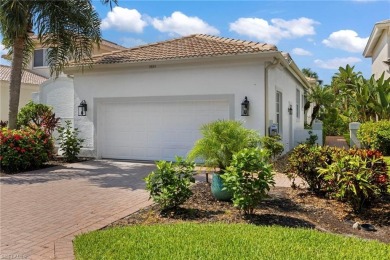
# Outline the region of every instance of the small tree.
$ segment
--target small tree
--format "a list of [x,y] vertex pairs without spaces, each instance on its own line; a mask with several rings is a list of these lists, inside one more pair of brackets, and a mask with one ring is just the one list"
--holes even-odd
[[282,143],[279,141],[281,141],[281,137],[278,135],[274,135],[276,136],[265,136],[260,139],[261,146],[265,149],[269,151],[272,156],[273,160],[274,159],[278,156],[284,151],[284,147]]
[[233,205],[244,211],[244,214],[253,214],[255,208],[259,203],[263,199],[267,196],[267,192],[270,190],[270,186],[275,184],[272,169],[272,165],[268,163],[268,154],[266,150],[255,148],[248,149],[243,149],[234,155],[231,165],[221,177],[224,181],[225,189],[229,190],[233,192]]
[[72,130],[71,121],[67,120],[65,121],[66,125],[65,127],[60,126],[57,130],[58,130],[59,136],[57,140],[59,141],[60,148],[62,149],[64,158],[65,158],[65,161],[69,162],[73,162],[77,161],[77,157],[82,147],[82,143],[84,142],[84,139],[78,138],[78,135],[80,131],[76,128]]
[[146,184],[146,188],[150,193],[150,197],[164,209],[175,208],[185,202],[192,194],[190,187],[191,183],[195,183],[194,172],[195,164],[192,162],[188,162],[179,157],[176,157],[176,162],[161,161],[157,162],[157,169],[149,174],[145,179]]

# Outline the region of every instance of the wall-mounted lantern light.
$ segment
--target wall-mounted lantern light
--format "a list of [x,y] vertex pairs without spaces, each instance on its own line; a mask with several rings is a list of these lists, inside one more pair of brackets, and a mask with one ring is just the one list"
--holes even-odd
[[249,116],[249,102],[246,96],[245,97],[245,98],[241,104],[241,116]]
[[86,116],[87,106],[87,104],[85,100],[82,100],[79,106],[78,107],[78,116]]
[[293,109],[291,103],[288,108],[288,112],[290,116],[291,115],[293,114]]

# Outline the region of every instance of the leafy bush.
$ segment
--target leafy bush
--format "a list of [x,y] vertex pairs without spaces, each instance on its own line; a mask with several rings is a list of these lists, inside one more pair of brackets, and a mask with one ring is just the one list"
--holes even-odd
[[273,178],[272,167],[267,161],[269,156],[266,151],[262,149],[252,148],[249,149],[245,148],[234,155],[231,165],[221,177],[224,181],[225,189],[229,190],[233,192],[233,205],[244,211],[245,214],[253,214],[255,208],[263,198],[265,198],[270,188],[270,185],[274,185],[275,183]]
[[319,175],[317,167],[326,167],[331,160],[331,155],[332,149],[328,147],[314,146],[306,144],[301,144],[294,148],[289,158],[290,170],[291,171],[290,178],[295,179],[296,176],[298,176],[307,182],[309,189],[317,193],[324,187],[325,181],[323,177]]
[[43,104],[38,104],[31,101],[25,105],[19,112],[17,118],[17,124],[19,128],[23,127],[27,127],[36,130],[40,129],[49,135],[51,135],[54,130],[58,126],[60,118],[55,116],[53,112],[51,107]]
[[313,145],[311,146],[315,145],[318,139],[318,136],[311,131],[308,131],[309,136],[310,137],[306,138],[306,142],[305,143],[309,145]]
[[281,137],[278,135],[274,135],[276,136],[265,136],[260,139],[261,146],[265,149],[269,151],[273,158],[274,159],[284,151],[284,147],[282,143],[279,141],[281,141]]
[[379,195],[380,191],[379,187],[374,182],[373,178],[374,176],[372,168],[367,167],[367,162],[358,155],[348,155],[334,162],[326,167],[318,169],[319,173],[324,176],[325,180],[331,182],[335,188],[335,196],[338,198],[349,202],[355,211],[360,211],[365,204]]
[[375,149],[381,151],[385,156],[390,154],[390,120],[384,120],[376,122],[367,122],[362,124],[359,129],[357,134],[358,138],[361,142],[361,144],[367,148]]
[[58,130],[59,136],[57,140],[59,141],[60,148],[62,149],[64,158],[67,162],[73,162],[77,161],[77,157],[82,147],[82,143],[84,142],[84,139],[78,138],[78,135],[80,131],[76,128],[72,130],[71,121],[67,120],[65,121],[66,125],[65,127],[60,126],[57,130]]
[[197,140],[193,148],[188,155],[189,160],[202,159],[208,167],[218,167],[222,173],[230,164],[233,154],[245,148],[258,147],[260,140],[260,136],[256,131],[247,129],[243,127],[241,122],[230,120],[218,120],[202,126],[201,128],[201,132],[203,136],[201,139]]
[[0,120],[0,130],[2,128],[6,128],[8,125],[8,121],[4,121]]
[[52,139],[45,133],[39,130],[35,131],[30,129],[22,130],[11,130],[3,128],[0,133],[0,165],[2,170],[9,173],[12,173],[39,168],[44,163],[52,156],[53,145]]
[[157,169],[149,174],[145,179],[146,183],[146,188],[150,193],[150,197],[164,209],[175,208],[185,202],[192,194],[190,188],[190,184],[195,182],[194,173],[195,164],[192,162],[188,162],[179,157],[176,157],[176,162],[161,161],[157,162]]

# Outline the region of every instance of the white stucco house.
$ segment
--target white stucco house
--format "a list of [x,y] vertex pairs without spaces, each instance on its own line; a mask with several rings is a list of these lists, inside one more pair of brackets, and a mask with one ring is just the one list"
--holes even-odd
[[[278,51],[277,46],[198,34],[180,38],[94,56],[91,69],[80,70],[80,64],[74,64],[66,68],[64,72],[73,78],[63,77],[72,81],[73,91],[65,93],[59,88],[57,94],[51,96],[43,90],[39,95],[40,102],[64,105],[69,102],[73,105],[71,109],[75,127],[81,131],[80,136],[85,139],[82,155],[104,158],[148,160],[173,160],[175,155],[185,156],[200,136],[199,128],[203,124],[219,119],[231,119],[243,121],[246,127],[259,131],[261,135],[268,135],[271,126],[277,124],[286,151],[297,145],[296,132],[304,129],[304,94],[309,88],[310,84],[289,55]],[[242,116],[241,105],[246,96],[249,103],[249,116]],[[78,116],[78,106],[83,100],[87,105],[85,116]]]
[[385,20],[375,24],[366,46],[363,53],[364,57],[372,59],[372,72],[375,76],[375,78],[379,78],[384,71],[386,79],[390,77],[390,20]]

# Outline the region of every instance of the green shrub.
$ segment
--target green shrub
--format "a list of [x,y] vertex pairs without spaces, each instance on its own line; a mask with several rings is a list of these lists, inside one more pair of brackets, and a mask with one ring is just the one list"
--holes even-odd
[[191,160],[199,159],[204,160],[206,166],[219,168],[223,172],[229,166],[232,159],[233,154],[245,148],[258,147],[260,140],[260,136],[256,131],[247,129],[243,127],[241,122],[230,120],[218,120],[202,126],[200,130],[203,136],[201,139],[197,140],[193,148],[188,155],[188,159]]
[[[360,211],[365,204],[371,201],[380,194],[380,188],[374,183],[373,176],[374,176],[372,168],[367,167],[367,162],[358,155],[348,155],[336,161],[324,168],[319,168],[318,170],[321,175],[335,187],[335,196],[340,199],[349,202],[355,211]],[[373,161],[375,164],[375,159]]]
[[385,156],[390,155],[390,120],[383,120],[376,122],[367,122],[362,124],[359,129],[357,134],[358,138],[363,146],[367,148],[375,149],[381,151]]
[[67,162],[73,162],[77,161],[77,157],[82,147],[82,143],[84,142],[84,139],[78,138],[78,135],[80,131],[76,128],[72,130],[71,121],[67,120],[65,121],[66,125],[67,126],[63,127],[61,126],[57,128],[59,135],[60,136],[56,139],[59,141],[60,148],[62,149],[64,158]]
[[269,151],[273,158],[274,159],[278,156],[284,151],[284,147],[282,143],[279,141],[281,141],[281,137],[278,135],[274,135],[276,136],[265,136],[260,139],[261,147]]
[[317,168],[320,167],[326,167],[327,163],[330,162],[331,158],[332,149],[328,147],[314,146],[306,144],[301,144],[294,148],[289,158],[289,163],[291,172],[289,177],[293,179],[297,176],[301,178],[306,181],[308,185],[310,190],[317,193],[321,191],[325,184],[324,177],[319,175]]
[[51,135],[54,130],[58,126],[60,118],[55,116],[53,112],[51,107],[43,104],[38,104],[31,101],[25,105],[19,112],[17,118],[17,124],[19,128],[25,127],[30,128],[34,130],[38,130],[39,129],[43,131],[49,135]]
[[12,173],[39,168],[43,163],[47,162],[52,155],[53,147],[52,139],[45,133],[39,130],[35,131],[30,129],[20,130],[10,130],[3,127],[0,134],[0,165],[2,170],[9,173]]
[[150,193],[150,198],[153,198],[154,202],[159,203],[162,209],[176,208],[187,200],[192,194],[190,187],[191,183],[195,182],[194,174],[195,164],[192,162],[188,162],[179,157],[176,157],[176,162],[161,161],[157,162],[157,169],[149,174],[145,179],[146,183],[146,188]]
[[308,131],[309,136],[310,137],[306,138],[305,144],[312,145],[312,146],[315,145],[318,139],[318,136],[311,131]]
[[255,148],[245,148],[234,155],[231,165],[221,177],[224,181],[225,189],[229,190],[233,192],[233,205],[244,211],[244,214],[253,214],[255,208],[261,200],[265,198],[270,188],[270,186],[275,184],[272,171],[272,165],[268,163],[268,155],[266,150]]

